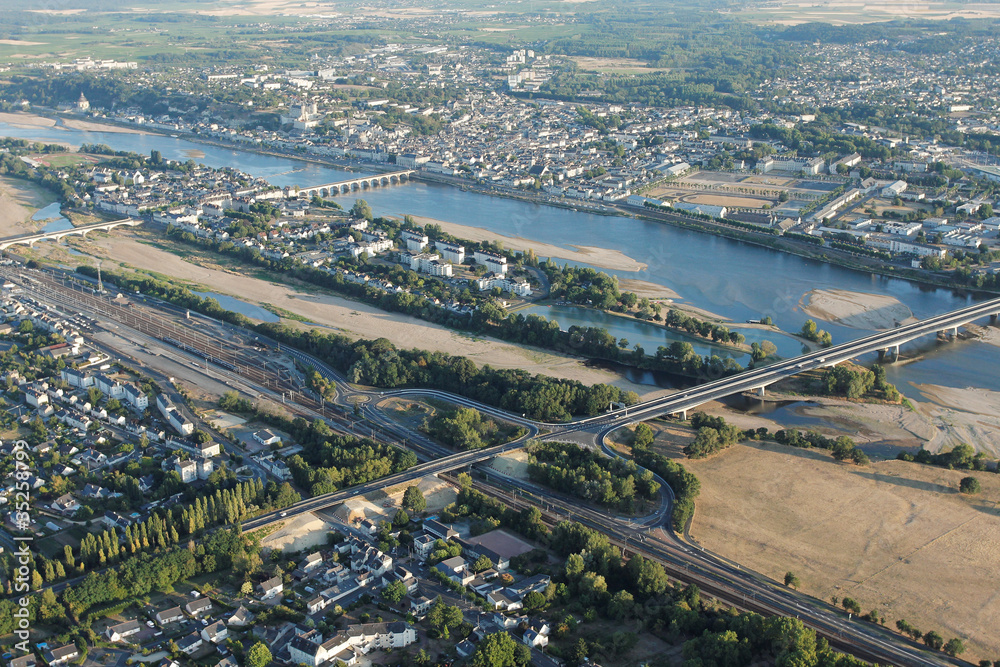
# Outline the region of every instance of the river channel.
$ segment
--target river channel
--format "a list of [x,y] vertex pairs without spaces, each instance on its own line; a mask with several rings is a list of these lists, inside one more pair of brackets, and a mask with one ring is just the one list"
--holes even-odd
[[[645,280],[677,292],[683,302],[730,319],[737,324],[769,314],[784,331],[797,331],[809,316],[800,309],[803,297],[814,289],[837,289],[891,296],[904,303],[918,319],[971,304],[971,295],[822,263],[754,245],[623,216],[606,216],[491,196],[437,184],[414,182],[342,196],[345,208],[362,195],[379,215],[414,214],[566,247],[591,246],[617,250],[647,266],[642,271],[608,271],[622,278]],[[74,145],[98,143],[147,155],[157,149],[167,159],[193,160],[214,167],[234,167],[278,185],[318,185],[347,178],[343,169],[161,135],[87,131],[56,127],[22,127],[0,123],[0,135]],[[973,386],[1000,391],[1000,348],[971,340],[940,344],[926,338],[902,347],[904,356],[920,355],[918,362],[888,366],[888,377],[906,393],[911,383],[930,383],[961,388]],[[576,325],[608,326],[608,315],[578,308],[535,306],[529,311],[554,317],[563,329]],[[623,326],[630,343],[641,343],[648,353],[678,337],[662,334],[660,329],[625,320],[610,322],[617,336]],[[832,322],[820,322],[820,326],[830,331],[836,344],[870,332]],[[802,351],[798,343],[788,337],[772,335],[781,354],[790,356]],[[757,331],[741,330],[750,341],[761,339]],[[709,353],[708,345],[697,344],[698,352]],[[661,384],[665,381],[647,377],[646,381]],[[359,168],[354,174],[371,173]]]

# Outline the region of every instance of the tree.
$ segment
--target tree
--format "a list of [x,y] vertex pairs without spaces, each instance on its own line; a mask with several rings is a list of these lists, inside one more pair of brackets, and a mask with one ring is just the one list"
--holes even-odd
[[841,603],[844,609],[849,612],[856,614],[861,614],[861,607],[856,601],[849,597],[844,597]]
[[944,645],[943,650],[945,653],[953,657],[957,656],[965,651],[964,643],[958,638],[952,638]]
[[936,631],[930,631],[924,634],[923,639],[924,643],[929,647],[936,650],[941,649],[944,643],[943,639]]
[[960,492],[964,494],[973,495],[978,494],[981,490],[981,484],[977,478],[969,476],[961,479],[959,487]]
[[388,602],[392,604],[398,604],[403,598],[407,592],[406,586],[402,582],[397,580],[392,582],[383,588],[382,593],[382,597]]
[[403,509],[399,509],[396,513],[393,519],[393,525],[397,527],[406,526],[409,522],[410,518],[408,513]]
[[517,644],[509,634],[504,632],[498,632],[489,635],[482,641],[472,659],[472,667],[517,667],[528,663],[518,661],[523,659],[523,654],[517,650]]
[[784,582],[785,586],[793,588],[799,588],[800,583],[796,575],[792,571],[787,571],[784,577]]
[[244,663],[246,667],[266,667],[272,662],[273,658],[269,648],[262,642],[256,642],[247,653]]
[[545,606],[546,600],[545,595],[537,591],[531,591],[523,598],[523,608],[528,612],[540,609]]
[[369,220],[369,221],[373,220],[373,214],[371,206],[363,199],[358,199],[352,207],[351,210],[351,214],[356,218]]
[[476,561],[473,563],[472,568],[473,572],[478,573],[491,568],[495,565],[490,558],[484,555],[478,557]]
[[653,442],[655,437],[652,429],[648,424],[641,422],[636,426],[633,447],[637,447],[642,448],[650,446]]
[[425,498],[418,486],[413,485],[408,487],[405,491],[403,497],[402,506],[412,512],[417,513],[421,512],[426,509],[427,503]]

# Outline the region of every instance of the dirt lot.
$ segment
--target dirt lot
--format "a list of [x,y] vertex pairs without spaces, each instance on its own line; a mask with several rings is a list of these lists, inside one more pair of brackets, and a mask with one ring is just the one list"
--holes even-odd
[[[1000,599],[993,584],[1000,575],[1000,475],[954,471],[898,461],[884,461],[865,468],[835,462],[824,452],[768,445],[738,445],[708,460],[684,462],[703,484],[690,534],[703,546],[778,580],[790,569],[801,579],[803,591],[822,599],[848,596],[857,600],[864,610],[876,609],[886,617],[890,628],[901,617],[925,631],[934,629],[946,638],[961,636],[969,649],[963,659],[995,658],[1000,651],[1000,639],[992,630],[1000,626]],[[960,478],[973,473],[984,487],[980,495],[968,498],[956,492]]]
[[722,194],[700,194],[698,195],[688,196],[682,197],[683,201],[691,203],[731,207],[748,208],[762,208],[766,205],[770,206],[774,203],[771,200]]

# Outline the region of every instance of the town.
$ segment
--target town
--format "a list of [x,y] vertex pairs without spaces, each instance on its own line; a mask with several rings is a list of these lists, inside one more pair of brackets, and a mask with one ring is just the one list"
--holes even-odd
[[28,4],[0,12],[0,387],[0,661],[11,666],[265,667],[753,665],[998,665],[990,588],[1000,460],[996,321],[1000,311],[1000,142],[994,9],[899,7],[899,18],[829,3],[809,8],[778,2],[692,7],[656,2],[500,2],[234,5],[209,2],[55,9]]

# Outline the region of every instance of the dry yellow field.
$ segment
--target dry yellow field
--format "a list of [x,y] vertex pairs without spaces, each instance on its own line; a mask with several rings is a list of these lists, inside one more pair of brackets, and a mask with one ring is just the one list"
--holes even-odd
[[[901,617],[924,631],[935,630],[945,638],[961,637],[968,648],[962,659],[995,659],[1000,656],[1000,596],[995,582],[1000,579],[1000,475],[982,472],[955,471],[892,460],[863,468],[835,462],[826,452],[753,444],[736,446],[710,459],[684,462],[700,479],[702,486],[690,535],[703,546],[779,581],[787,570],[797,574],[803,591],[821,599],[852,597],[866,610],[877,609],[892,627]],[[984,487],[981,495],[969,497],[956,492],[961,477],[974,474]]]

